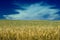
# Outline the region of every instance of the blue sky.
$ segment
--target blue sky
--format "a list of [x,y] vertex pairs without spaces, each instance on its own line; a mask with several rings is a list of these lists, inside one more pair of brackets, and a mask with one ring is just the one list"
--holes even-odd
[[60,1],[58,0],[0,0],[0,19],[14,20],[60,20]]

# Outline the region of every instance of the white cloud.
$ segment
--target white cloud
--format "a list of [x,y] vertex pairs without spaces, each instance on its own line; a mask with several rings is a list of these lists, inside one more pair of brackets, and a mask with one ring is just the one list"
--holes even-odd
[[[16,9],[17,12],[19,12],[19,14],[5,15],[3,15],[6,19],[15,20],[40,20],[38,19],[43,20],[45,20],[43,19],[48,20],[53,20],[58,17],[60,17],[57,13],[58,12],[60,11],[60,10],[51,8],[54,6],[48,5],[44,5],[43,2],[41,3],[36,3],[31,5],[27,7],[26,8],[25,6],[26,10],[18,10]],[[46,18],[43,16],[48,16]]]

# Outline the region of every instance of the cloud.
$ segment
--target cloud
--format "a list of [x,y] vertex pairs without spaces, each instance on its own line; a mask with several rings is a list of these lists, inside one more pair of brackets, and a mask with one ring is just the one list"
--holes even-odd
[[52,8],[55,6],[48,5],[42,2],[40,3],[38,3],[32,4],[26,7],[26,6],[23,7],[22,5],[22,7],[26,9],[27,10],[20,10],[16,9],[17,12],[19,12],[19,14],[15,14],[7,15],[3,15],[6,19],[13,20],[53,20],[58,18],[59,17],[60,17],[57,13],[60,11],[59,9]]

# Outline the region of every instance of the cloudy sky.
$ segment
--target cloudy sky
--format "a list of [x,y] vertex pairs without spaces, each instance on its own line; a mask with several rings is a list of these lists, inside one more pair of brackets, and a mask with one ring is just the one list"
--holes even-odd
[[0,19],[14,20],[60,20],[60,1],[58,0],[0,0]]

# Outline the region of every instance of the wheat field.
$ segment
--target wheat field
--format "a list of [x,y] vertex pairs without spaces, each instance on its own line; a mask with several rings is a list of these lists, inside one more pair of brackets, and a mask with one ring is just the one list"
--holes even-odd
[[60,21],[43,21],[37,20],[39,21],[36,20],[31,20],[33,21],[28,20],[30,21],[24,20],[20,21],[22,20],[0,20],[0,40],[60,40]]

